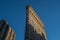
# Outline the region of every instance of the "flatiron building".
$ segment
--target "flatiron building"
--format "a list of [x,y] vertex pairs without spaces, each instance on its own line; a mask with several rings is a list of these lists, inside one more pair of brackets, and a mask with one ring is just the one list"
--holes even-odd
[[15,33],[5,20],[0,20],[0,40],[14,40],[15,38]]
[[31,6],[27,5],[26,8],[26,21],[25,34],[25,39],[23,40],[47,40],[46,34],[44,29],[44,25],[42,21],[41,22],[41,18],[40,20],[38,16]]

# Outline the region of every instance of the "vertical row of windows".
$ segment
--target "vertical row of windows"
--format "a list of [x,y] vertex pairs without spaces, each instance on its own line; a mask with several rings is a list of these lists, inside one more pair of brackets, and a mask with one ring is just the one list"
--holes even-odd
[[0,36],[1,40],[4,40],[8,31],[9,27],[8,26],[4,20],[3,20],[1,21],[0,22]]
[[6,37],[6,40],[14,40],[14,36],[15,34],[12,30],[10,27]]
[[11,32],[11,28],[9,28],[9,30],[6,36],[6,40],[9,40]]
[[[0,35],[1,35],[2,30],[5,23],[5,21],[0,21]],[[2,36],[0,36],[0,37],[1,37]]]
[[1,38],[4,38],[4,40],[8,32],[9,26],[10,25],[5,24],[2,30],[1,34],[3,37]]

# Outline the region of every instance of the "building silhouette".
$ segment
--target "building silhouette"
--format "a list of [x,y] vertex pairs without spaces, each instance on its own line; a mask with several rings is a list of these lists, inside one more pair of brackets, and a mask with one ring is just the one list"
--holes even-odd
[[27,5],[26,8],[26,14],[27,12],[26,17],[26,21],[25,34],[25,39],[23,40],[47,40],[46,34],[44,30],[44,25],[37,15],[36,13],[31,6]]
[[14,40],[15,38],[15,33],[8,24],[5,20],[0,20],[0,40]]

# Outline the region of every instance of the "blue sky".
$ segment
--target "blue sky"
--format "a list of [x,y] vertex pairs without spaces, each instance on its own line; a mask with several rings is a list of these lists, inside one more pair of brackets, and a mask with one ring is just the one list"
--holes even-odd
[[25,28],[25,24],[26,18],[25,20],[26,16],[26,12],[25,7],[27,5],[31,5],[36,12],[37,14],[43,22],[45,26],[45,29],[47,37],[48,40],[60,40],[60,0],[0,0],[0,20],[3,19],[7,20],[8,24],[12,27],[16,34],[16,36],[15,40],[24,40],[24,34]]

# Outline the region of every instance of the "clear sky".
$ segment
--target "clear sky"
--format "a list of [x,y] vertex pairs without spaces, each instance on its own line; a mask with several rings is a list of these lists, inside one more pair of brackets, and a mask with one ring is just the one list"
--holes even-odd
[[7,20],[8,24],[12,27],[16,34],[16,39],[14,40],[24,40],[24,34],[25,28],[25,24],[26,18],[25,20],[26,16],[26,12],[25,7],[27,5],[31,5],[36,12],[37,14],[43,22],[45,26],[45,29],[47,37],[48,40],[60,40],[60,0],[0,0],[0,20],[3,19]]

